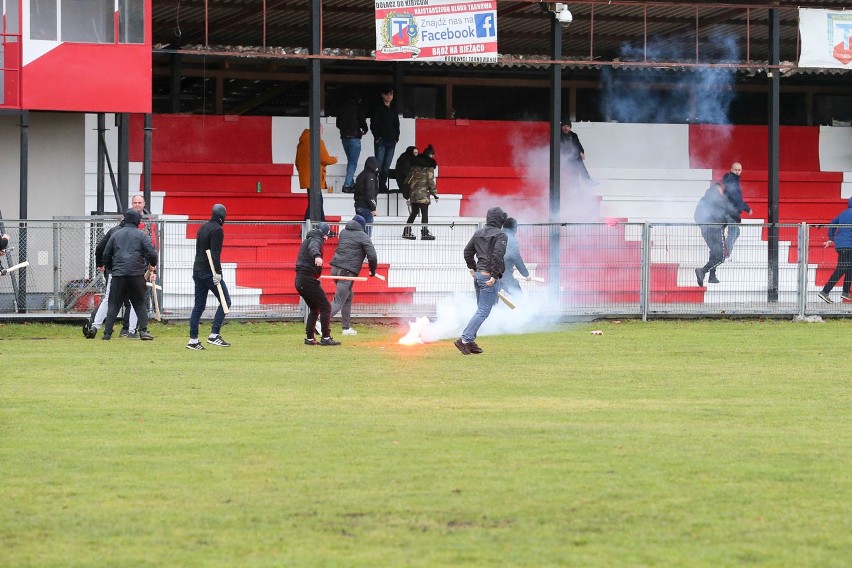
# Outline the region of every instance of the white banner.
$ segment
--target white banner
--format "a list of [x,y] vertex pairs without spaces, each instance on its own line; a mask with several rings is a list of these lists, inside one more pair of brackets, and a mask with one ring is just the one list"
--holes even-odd
[[807,67],[852,69],[852,15],[852,11],[838,11],[818,9],[807,9],[801,8],[799,12],[799,27],[801,39],[801,55],[798,63],[799,67]]
[[376,60],[456,61],[461,62],[497,62],[497,33],[496,0],[475,1],[467,2],[456,0],[375,0],[376,35]]

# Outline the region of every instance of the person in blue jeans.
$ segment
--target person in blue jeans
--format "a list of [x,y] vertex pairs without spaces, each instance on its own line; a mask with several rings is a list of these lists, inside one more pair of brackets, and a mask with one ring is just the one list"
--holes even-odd
[[400,123],[396,106],[393,102],[394,98],[394,90],[388,86],[381,92],[381,101],[374,106],[370,114],[370,129],[374,138],[374,155],[379,164],[379,183],[380,191],[384,193],[388,192],[387,182],[390,168],[393,163],[395,148],[400,136]]
[[365,113],[362,109],[361,100],[357,92],[351,92],[341,108],[336,121],[336,125],[340,133],[341,141],[347,160],[347,167],[342,192],[352,193],[358,163],[361,151],[361,138],[368,130]]
[[508,239],[502,227],[509,216],[498,206],[488,209],[486,216],[486,226],[476,231],[466,245],[463,253],[466,264],[473,276],[477,303],[477,309],[459,338],[453,343],[463,355],[480,354],[484,351],[475,342],[479,328],[485,322],[498,298],[497,293],[499,289],[497,283],[504,274],[504,257],[506,252]]
[[[231,305],[231,299],[226,284],[222,279],[221,254],[224,238],[223,226],[226,215],[226,210],[223,204],[215,204],[212,209],[211,219],[198,229],[196,237],[196,252],[193,268],[194,294],[194,306],[190,318],[190,339],[185,348],[192,350],[205,350],[198,338],[200,319],[205,309],[208,293],[212,292],[218,300],[217,285],[221,286],[223,297],[229,309]],[[211,332],[206,340],[208,344],[222,347],[232,346],[222,338],[220,331],[224,321],[225,313],[220,299],[220,304],[214,316]],[[214,271],[211,271],[210,262],[206,254],[210,250]]]

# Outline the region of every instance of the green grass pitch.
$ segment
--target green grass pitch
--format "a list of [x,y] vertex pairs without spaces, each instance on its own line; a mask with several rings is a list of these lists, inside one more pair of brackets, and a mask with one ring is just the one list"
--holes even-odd
[[363,325],[339,347],[302,346],[302,325],[230,322],[221,333],[234,347],[186,351],[187,324],[152,325],[156,341],[85,341],[77,327],[41,324],[0,324],[0,566],[230,566],[847,566],[852,555],[852,415],[850,401],[850,320],[808,324],[779,321],[697,321],[566,324],[546,333],[479,338],[483,355],[461,356],[449,340],[409,348],[396,343],[404,331],[393,326]]

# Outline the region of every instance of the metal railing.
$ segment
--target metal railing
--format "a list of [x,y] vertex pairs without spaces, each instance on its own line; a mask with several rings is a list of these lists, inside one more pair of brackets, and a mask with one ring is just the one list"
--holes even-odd
[[[779,245],[777,264],[769,259],[766,224],[744,224],[729,257],[717,269],[718,282],[698,286],[695,270],[708,261],[708,249],[696,224],[619,223],[520,224],[517,234],[522,256],[530,273],[545,282],[521,281],[522,293],[511,297],[526,313],[554,319],[587,316],[636,317],[767,315],[852,315],[852,303],[840,301],[840,285],[831,293],[835,303],[827,304],[817,295],[838,262],[835,249],[822,247],[828,236],[826,225],[778,225]],[[30,266],[0,277],[0,318],[83,317],[95,307],[103,295],[103,280],[95,266],[94,245],[118,219],[101,217],[44,221],[4,221],[11,240],[6,257],[0,257],[2,268],[27,260]],[[435,240],[420,240],[420,225],[412,227],[416,240],[402,239],[404,224],[377,223],[371,230],[379,261],[379,273],[388,277],[386,284],[374,279],[355,285],[354,317],[399,318],[436,315],[437,311],[458,309],[473,296],[470,277],[463,259],[463,248],[479,225],[475,223],[430,224]],[[296,255],[306,226],[296,222],[227,222],[222,270],[233,300],[230,318],[300,318],[303,312],[293,283]],[[202,222],[155,218],[147,226],[160,253],[160,307],[166,319],[187,319],[193,304],[192,266],[195,258],[195,233]],[[336,240],[332,238],[326,245],[326,266],[331,260]],[[217,303],[211,294],[205,317],[211,317]],[[323,282],[330,295],[335,284]]]

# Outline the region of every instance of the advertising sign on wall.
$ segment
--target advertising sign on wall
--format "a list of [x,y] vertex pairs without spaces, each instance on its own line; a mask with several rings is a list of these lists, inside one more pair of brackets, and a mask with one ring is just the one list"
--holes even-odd
[[497,60],[497,33],[496,0],[463,2],[458,0],[375,0],[376,33],[376,60],[450,61],[455,62],[493,62]]
[[852,11],[837,11],[818,9],[799,9],[799,24],[801,40],[801,53],[798,66],[805,67],[852,69]]

